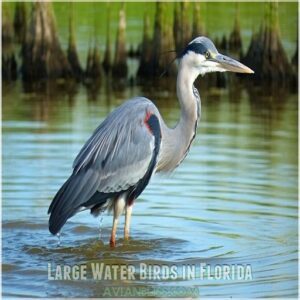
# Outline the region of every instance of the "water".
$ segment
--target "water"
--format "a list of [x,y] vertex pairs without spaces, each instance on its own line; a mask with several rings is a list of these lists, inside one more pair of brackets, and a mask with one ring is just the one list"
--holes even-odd
[[[109,239],[112,217],[104,213],[101,236],[99,242],[99,218],[94,218],[87,212],[82,212],[69,220],[62,230],[60,246],[57,246],[57,237],[50,234],[47,227],[47,209],[54,195],[70,173],[73,159],[93,130],[111,110],[127,98],[137,95],[145,95],[153,99],[160,99],[156,103],[169,125],[175,124],[179,113],[172,82],[168,91],[158,89],[150,92],[148,88],[136,87],[117,91],[109,89],[103,83],[96,96],[80,85],[76,91],[49,86],[47,91],[25,93],[21,83],[3,85],[3,263],[2,268],[3,296],[10,297],[94,297],[109,296],[112,287],[129,287],[166,296],[173,292],[178,295],[200,297],[297,297],[297,255],[297,215],[298,211],[297,192],[298,161],[297,152],[297,95],[277,91],[272,97],[255,90],[237,86],[235,90],[224,90],[208,89],[201,83],[200,93],[202,97],[202,116],[197,136],[189,154],[180,167],[170,176],[159,176],[154,178],[134,206],[131,229],[132,237],[128,244],[123,241],[123,217],[119,226],[116,249],[110,250]],[[92,280],[91,263],[98,263],[139,266],[141,262],[150,265],[175,265],[178,269],[178,277],[174,279],[158,280],[142,279],[141,270],[136,269],[136,280]],[[252,280],[213,280],[199,277],[199,268],[195,279],[184,278],[183,265],[198,265],[203,262],[213,267],[217,265],[251,265]],[[53,271],[56,265],[88,265],[88,280],[49,280],[48,263]]]

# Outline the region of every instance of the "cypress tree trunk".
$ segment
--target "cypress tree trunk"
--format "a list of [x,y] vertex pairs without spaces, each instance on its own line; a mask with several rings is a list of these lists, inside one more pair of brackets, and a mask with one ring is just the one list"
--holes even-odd
[[14,32],[11,17],[8,11],[5,7],[3,7],[2,14],[2,66],[1,70],[2,74],[2,79],[7,81],[12,80],[16,80],[17,78],[17,63],[14,51],[13,38],[14,40]]
[[85,74],[86,78],[95,80],[101,78],[102,69],[101,66],[100,54],[98,48],[96,44],[95,43],[94,49],[90,48],[88,52],[87,63],[86,71]]
[[76,45],[75,37],[74,24],[74,20],[73,3],[71,2],[69,21],[69,38],[67,54],[68,61],[72,70],[72,75],[75,79],[80,80],[81,80],[83,76],[83,72],[78,56]]
[[152,53],[152,40],[150,34],[150,22],[149,15],[145,12],[144,19],[144,29],[142,45],[141,47],[140,62],[137,74],[138,77],[148,77],[152,76],[153,72],[153,66],[151,61]]
[[111,25],[111,10],[110,3],[107,3],[108,6],[107,11],[107,18],[106,37],[106,47],[104,55],[103,65],[104,71],[108,74],[111,70],[112,64],[112,60],[111,55],[112,57],[111,41],[110,37],[111,33],[110,32],[111,28],[110,23]]
[[127,76],[128,70],[127,61],[126,40],[126,19],[125,10],[124,3],[119,13],[119,23],[117,35],[115,54],[114,63],[112,71],[112,75],[115,77],[120,78],[126,78]]
[[26,25],[27,19],[27,15],[26,6],[25,2],[17,2],[15,7],[14,24],[14,29],[16,40],[21,43],[24,41],[26,33],[26,29],[27,23]]
[[22,59],[23,63],[22,68],[22,73],[24,81],[32,81],[42,79],[66,78],[71,76],[71,68],[65,54],[62,49],[59,41],[55,22],[55,18],[53,8],[51,2],[38,1],[32,4],[31,20],[26,33],[26,38],[22,46]]
[[204,25],[202,21],[201,12],[201,7],[200,2],[194,2],[193,5],[194,5],[193,10],[193,18],[192,35],[192,39],[196,38],[196,37],[205,35],[205,30]]
[[235,17],[233,29],[231,33],[230,34],[228,42],[228,46],[230,53],[234,54],[237,56],[242,57],[242,44],[241,33],[239,15],[239,3],[236,3]]
[[175,45],[171,25],[166,22],[165,10],[166,8],[166,3],[158,2],[157,1],[156,8],[155,22],[154,29],[154,33],[152,45],[152,59],[151,57],[152,64],[153,76],[158,76],[163,73],[167,76],[176,73],[176,68],[175,64],[169,65],[170,62],[175,58],[174,54],[167,52],[174,50]]
[[254,78],[261,82],[268,81],[280,83],[280,84],[288,82],[292,77],[292,69],[280,39],[280,35],[278,13],[278,3],[276,2],[266,3],[265,15],[265,19],[258,34],[253,35],[249,48],[245,56],[242,60],[243,62],[255,71]]
[[185,1],[177,3],[175,3],[174,18],[173,30],[175,42],[176,50],[179,54],[190,41],[192,36],[192,33],[190,24],[189,19],[190,21],[189,12],[189,2]]

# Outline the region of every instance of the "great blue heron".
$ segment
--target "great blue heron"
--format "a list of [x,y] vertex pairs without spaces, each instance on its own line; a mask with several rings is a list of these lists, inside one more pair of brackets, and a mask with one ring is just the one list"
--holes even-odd
[[124,238],[128,240],[132,207],[135,200],[147,186],[152,175],[157,172],[168,172],[174,170],[185,158],[195,137],[197,125],[201,113],[200,96],[193,84],[199,74],[203,75],[208,72],[222,71],[229,71],[243,73],[254,73],[251,69],[235,60],[218,53],[212,41],[205,37],[198,37],[189,43],[179,58],[177,82],[177,95],[180,103],[181,111],[180,120],[174,128],[168,128],[155,105],[148,99],[140,97],[129,100],[110,113],[94,132],[78,154],[73,164],[73,172],[57,193],[49,208],[48,213],[51,213],[49,221],[49,229],[52,234],[57,234],[68,219],[81,210],[90,209],[93,215],[97,215],[107,208],[113,209],[113,223],[110,241],[110,245],[114,248],[116,241],[116,233],[119,217],[125,209],[125,219]]

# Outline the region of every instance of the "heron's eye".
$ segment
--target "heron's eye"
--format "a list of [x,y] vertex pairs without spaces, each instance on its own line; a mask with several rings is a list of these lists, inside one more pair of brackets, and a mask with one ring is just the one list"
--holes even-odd
[[208,59],[210,58],[210,54],[209,51],[206,51],[205,54],[205,58]]

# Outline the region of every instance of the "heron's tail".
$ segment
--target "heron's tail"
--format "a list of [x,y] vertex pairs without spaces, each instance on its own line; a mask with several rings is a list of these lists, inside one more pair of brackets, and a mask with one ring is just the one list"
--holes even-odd
[[96,191],[92,188],[88,188],[89,186],[83,178],[78,174],[73,173],[67,181],[63,185],[57,193],[54,198],[48,210],[48,214],[50,214],[49,223],[49,231],[54,235],[58,233],[64,225],[66,221],[78,212],[85,209],[91,209],[91,213],[95,215],[104,210],[108,207],[109,200],[114,196],[114,193],[101,193]]
[[67,197],[65,197],[70,186],[71,176],[59,190],[52,201],[50,206],[48,210],[48,214],[50,214],[49,223],[49,231],[54,235],[58,233],[69,218],[76,213],[68,204],[67,208],[68,201]]

